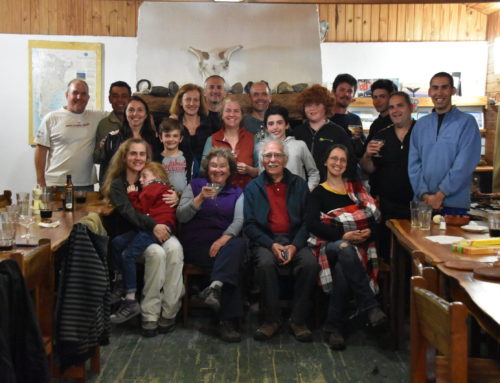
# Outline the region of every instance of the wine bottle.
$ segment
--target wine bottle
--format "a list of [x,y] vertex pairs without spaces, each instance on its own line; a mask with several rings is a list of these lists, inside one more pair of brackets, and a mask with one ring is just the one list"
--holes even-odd
[[65,187],[65,193],[64,210],[67,211],[73,211],[74,209],[74,192],[72,180],[71,175],[66,175],[67,179]]

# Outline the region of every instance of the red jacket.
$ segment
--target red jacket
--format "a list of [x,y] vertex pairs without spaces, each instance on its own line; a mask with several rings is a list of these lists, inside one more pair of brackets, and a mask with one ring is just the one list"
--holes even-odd
[[172,189],[162,183],[154,182],[144,187],[141,193],[135,191],[128,194],[130,201],[136,210],[137,210],[152,217],[158,224],[166,224],[175,230],[176,224],[176,210],[164,202],[161,196]]

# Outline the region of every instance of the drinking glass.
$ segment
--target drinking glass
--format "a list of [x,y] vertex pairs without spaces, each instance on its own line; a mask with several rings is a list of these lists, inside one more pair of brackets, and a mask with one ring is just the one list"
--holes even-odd
[[357,133],[361,131],[362,131],[362,125],[348,125],[348,130],[352,133],[353,137],[357,137]]
[[19,211],[19,206],[17,205],[8,205],[10,206],[6,206],[6,211],[9,217],[10,221],[15,222],[13,223],[18,223]]
[[41,202],[40,209],[40,216],[42,220],[50,220],[52,217],[53,202],[53,198],[52,194],[47,192],[48,193],[42,193],[40,197]]
[[432,207],[424,204],[421,204],[418,209],[419,225],[421,230],[430,230],[431,225],[432,213]]
[[19,214],[22,215],[26,215],[30,207],[30,193],[26,192],[20,192],[16,193],[17,204],[19,207]]
[[75,194],[75,199],[77,204],[82,204],[86,202],[87,194],[87,192],[85,191],[76,191]]
[[410,201],[411,224],[412,227],[418,227],[420,226],[419,221],[418,209],[421,202],[417,201]]
[[12,221],[8,212],[0,212],[0,251],[5,251],[12,250],[14,246],[15,242],[16,228],[16,223]]
[[383,156],[380,154],[380,150],[381,150],[385,143],[385,140],[383,139],[376,138],[371,140],[379,145],[379,152],[372,156],[374,157],[378,157],[379,158]]
[[221,185],[217,183],[208,183],[207,186],[208,186],[213,189],[214,189],[215,193],[215,195],[210,199],[216,199],[218,194],[221,189]]
[[500,211],[491,211],[489,212],[488,213],[488,225],[489,229],[490,237],[500,237]]
[[28,209],[27,213],[25,214],[20,214],[19,217],[19,224],[25,228],[26,228],[26,232],[25,234],[21,236],[21,238],[25,238],[27,243],[29,243],[30,237],[31,239],[30,226],[33,224],[34,220],[32,209]]

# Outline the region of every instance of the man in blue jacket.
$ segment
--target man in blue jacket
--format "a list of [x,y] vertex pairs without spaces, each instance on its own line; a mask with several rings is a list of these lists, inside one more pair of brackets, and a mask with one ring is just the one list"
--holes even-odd
[[410,147],[408,168],[410,181],[414,192],[414,198],[423,201],[434,209],[448,208],[468,209],[470,204],[470,186],[473,173],[480,159],[481,145],[480,133],[476,120],[470,115],[461,111],[451,104],[452,95],[456,93],[452,75],[440,71],[431,78],[428,94],[434,104],[434,108],[432,113],[419,119],[413,129],[410,140]]
[[312,340],[312,334],[305,324],[310,307],[310,297],[316,283],[319,266],[314,256],[307,246],[308,233],[305,224],[305,210],[308,188],[306,181],[290,172],[285,168],[288,157],[282,142],[278,140],[269,140],[262,146],[261,159],[265,171],[247,185],[244,194],[244,230],[250,241],[250,245],[256,264],[256,275],[263,299],[265,318],[263,325],[254,333],[254,340],[269,340],[279,329],[281,322],[279,303],[279,270],[289,268],[294,279],[294,303],[290,319],[290,328],[297,340],[305,342]]

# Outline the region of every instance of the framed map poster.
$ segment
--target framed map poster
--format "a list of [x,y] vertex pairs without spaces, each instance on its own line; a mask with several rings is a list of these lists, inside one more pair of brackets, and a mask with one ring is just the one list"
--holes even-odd
[[68,82],[76,78],[85,80],[89,86],[90,99],[86,109],[102,110],[102,44],[96,43],[62,42],[51,41],[29,40],[29,144],[34,146],[34,139],[43,117],[49,112],[60,108],[66,104],[65,94]]

